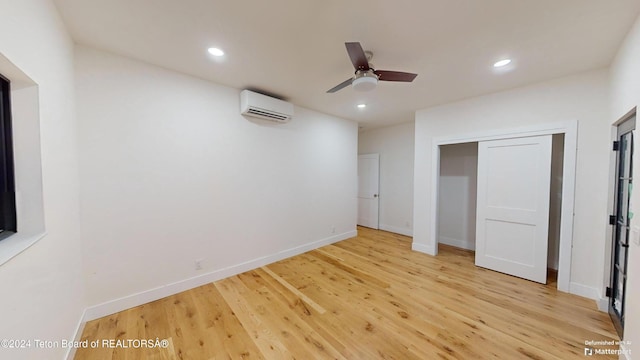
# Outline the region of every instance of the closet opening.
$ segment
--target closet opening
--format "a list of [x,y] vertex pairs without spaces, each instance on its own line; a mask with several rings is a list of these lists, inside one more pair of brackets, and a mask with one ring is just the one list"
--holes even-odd
[[[476,233],[478,166],[478,141],[440,145],[437,219],[437,244],[459,248],[467,251],[476,252]],[[557,286],[559,264],[561,225],[565,133],[557,133],[552,135],[551,165],[549,183],[550,187],[549,200],[549,216],[547,258],[547,283]]]

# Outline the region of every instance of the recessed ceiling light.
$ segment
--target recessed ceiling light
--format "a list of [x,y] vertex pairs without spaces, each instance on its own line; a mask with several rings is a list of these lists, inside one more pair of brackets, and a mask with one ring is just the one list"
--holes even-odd
[[358,104],[357,107],[363,109],[361,108],[366,108],[367,105],[363,103],[362,104]]
[[504,59],[499,61],[498,61],[493,64],[494,68],[495,66],[496,68],[505,66],[511,63],[511,59]]
[[208,51],[211,55],[219,57],[224,55],[224,51],[218,48],[212,47],[208,49]]

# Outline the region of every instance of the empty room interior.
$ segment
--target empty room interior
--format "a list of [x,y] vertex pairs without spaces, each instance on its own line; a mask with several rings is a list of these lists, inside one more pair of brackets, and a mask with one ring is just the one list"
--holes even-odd
[[570,359],[589,358],[640,360],[640,225],[640,193],[633,189],[633,174],[640,169],[640,155],[635,156],[636,110],[640,102],[640,2],[636,0],[509,1],[505,0],[296,1],[148,0],[0,0],[0,339],[0,359]]

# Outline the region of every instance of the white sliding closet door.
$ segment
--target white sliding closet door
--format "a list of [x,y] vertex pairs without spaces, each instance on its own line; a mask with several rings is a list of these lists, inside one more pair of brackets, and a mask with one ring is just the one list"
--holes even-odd
[[546,283],[549,212],[552,135],[538,136],[479,142],[478,153],[478,178],[476,240],[476,265],[541,283]]

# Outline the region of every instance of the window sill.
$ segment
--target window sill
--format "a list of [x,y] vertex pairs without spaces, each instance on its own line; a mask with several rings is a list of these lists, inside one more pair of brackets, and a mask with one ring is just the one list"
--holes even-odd
[[46,236],[46,232],[39,233],[33,234],[16,233],[0,241],[0,266],[6,263],[11,259],[19,254]]

